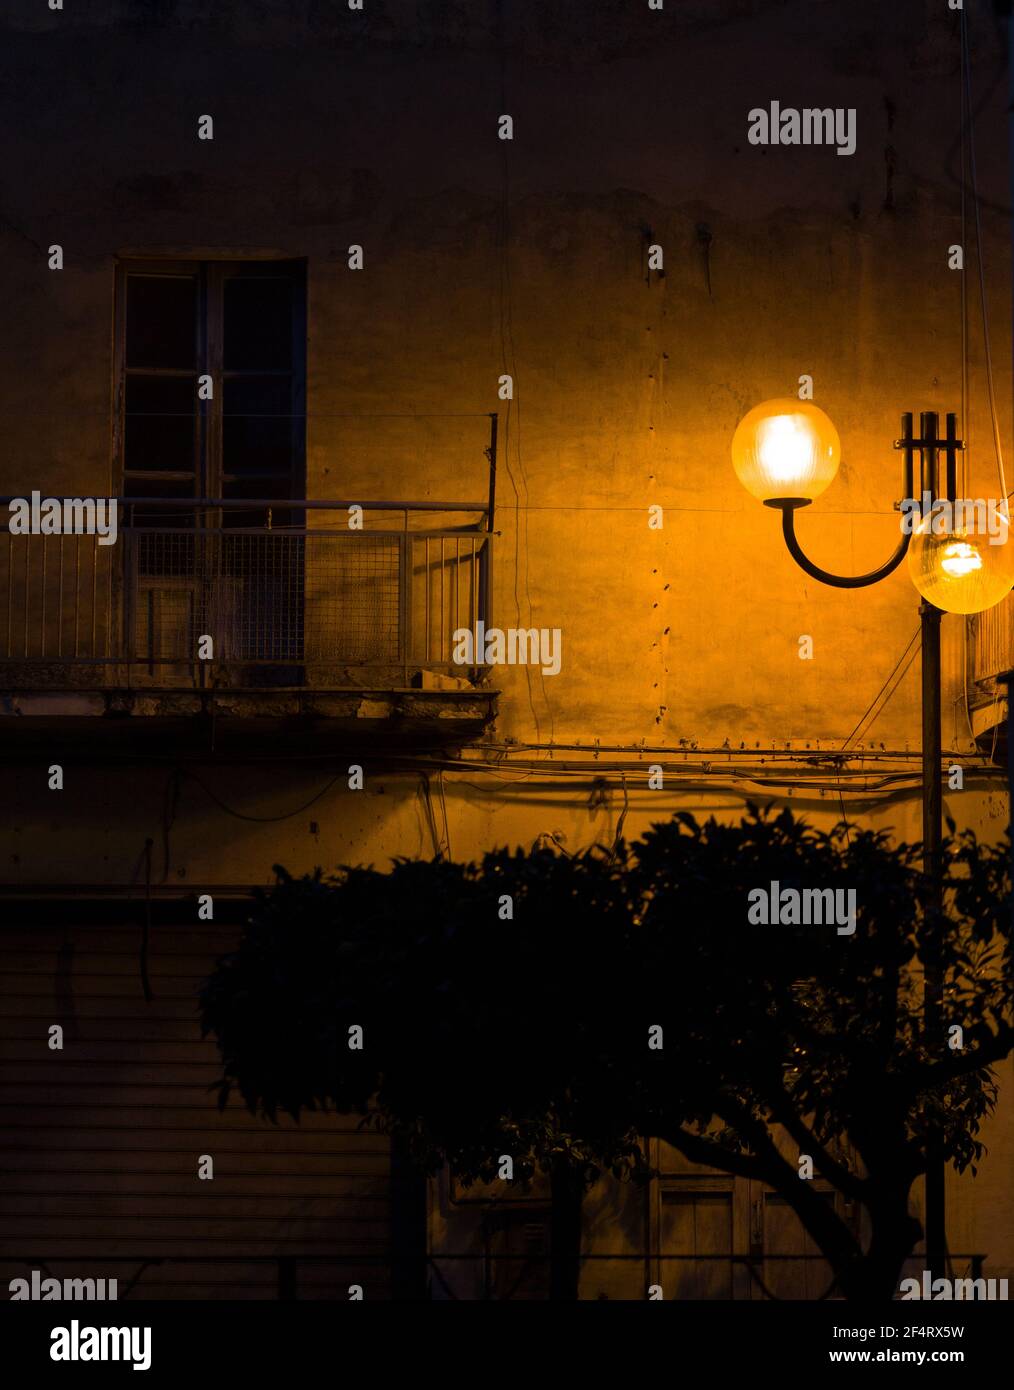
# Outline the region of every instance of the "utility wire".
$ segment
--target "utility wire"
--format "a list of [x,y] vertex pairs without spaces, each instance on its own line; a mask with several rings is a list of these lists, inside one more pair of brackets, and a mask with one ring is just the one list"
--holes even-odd
[[912,637],[875,697],[843,744],[841,751],[846,751],[849,745],[858,733],[903,663],[905,664],[898,677],[898,681],[871,722],[875,722],[897,688],[907,671],[919,648],[917,648],[909,654],[910,650],[920,637],[921,629],[916,629]]
[[278,815],[264,816],[252,815],[238,811],[228,805],[210,789],[204,781],[188,768],[182,773],[198,784],[219,808],[238,819],[251,822],[272,823],[286,820],[302,813],[324,796],[346,772],[337,772],[315,795],[295,809]]
[[[971,431],[968,410],[968,386],[969,372],[968,339],[967,267],[964,258],[959,279],[960,293],[961,340],[961,419],[965,445],[962,455],[962,497],[969,497],[968,480],[970,464]],[[964,61],[959,64],[959,129],[961,181],[960,208],[962,256],[967,255],[968,244],[967,231],[967,147],[965,132],[969,119],[964,78]],[[965,22],[965,15],[962,9],[960,21],[963,30]]]
[[961,47],[961,64],[964,76],[965,102],[969,114],[967,127],[969,164],[976,233],[976,256],[978,272],[988,400],[1002,497],[1006,499],[1010,496],[1006,487],[1001,441],[996,406],[984,265],[980,202],[978,194],[974,128],[974,116],[971,100],[970,62],[966,12],[962,8],[960,23]]

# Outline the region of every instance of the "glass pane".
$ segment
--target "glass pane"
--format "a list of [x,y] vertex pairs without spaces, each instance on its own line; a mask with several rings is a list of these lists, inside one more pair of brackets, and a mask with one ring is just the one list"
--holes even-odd
[[196,279],[191,276],[152,276],[131,274],[127,278],[126,364],[128,368],[193,368],[196,364],[196,310],[197,292]]
[[197,397],[196,377],[176,378],[129,376],[126,383],[125,436],[124,463],[126,470],[163,470],[193,472],[195,415]]
[[[272,501],[289,497],[292,489],[289,478],[274,478],[254,475],[249,477],[223,482],[224,497],[238,502],[244,499],[267,499]],[[224,527],[251,527],[266,528],[268,524],[267,509],[262,507],[235,506],[223,508],[222,523]],[[273,507],[271,521],[271,527],[282,527],[294,524],[295,513],[287,508]]]
[[[164,528],[193,527],[195,511],[192,505],[146,507],[142,504],[126,508],[123,524],[136,527],[157,527]],[[124,478],[124,495],[134,498],[158,497],[163,498],[193,498],[194,485],[192,480],[167,480],[134,474]]]
[[288,495],[293,453],[293,422],[291,418],[291,387],[289,377],[251,377],[227,379],[224,385],[223,453],[223,474],[247,477],[274,473],[284,475],[279,484],[283,495]]
[[226,370],[289,370],[292,364],[292,306],[293,282],[288,278],[234,276],[226,279],[224,291],[224,365]]

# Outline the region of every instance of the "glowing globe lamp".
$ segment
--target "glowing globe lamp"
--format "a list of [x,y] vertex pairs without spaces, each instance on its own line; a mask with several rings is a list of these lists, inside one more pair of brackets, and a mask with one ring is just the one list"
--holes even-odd
[[835,478],[840,462],[840,440],[834,425],[826,414],[812,403],[790,398],[776,398],[756,406],[740,421],[732,440],[732,455],[735,471],[746,489],[763,502],[787,498],[811,500],[823,492]]
[[1014,586],[1014,544],[1007,515],[998,508],[995,516],[992,537],[984,526],[967,526],[962,518],[951,519],[946,506],[936,507],[916,526],[908,554],[909,571],[914,585],[927,601],[945,612],[967,614],[982,612],[1002,601]]

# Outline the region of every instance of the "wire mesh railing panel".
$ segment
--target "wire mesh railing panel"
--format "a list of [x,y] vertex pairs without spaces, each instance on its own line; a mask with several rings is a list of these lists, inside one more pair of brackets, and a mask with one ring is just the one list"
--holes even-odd
[[[351,531],[326,528],[326,513],[317,512],[325,526],[272,528],[203,526],[121,527],[116,546],[101,546],[93,535],[10,537],[0,552],[0,599],[7,607],[0,619],[0,657],[9,684],[28,684],[28,665],[35,683],[59,688],[87,682],[94,685],[199,683],[214,661],[216,685],[242,684],[244,667],[277,668],[269,683],[357,684],[348,668],[383,668],[385,682],[394,680],[393,669],[434,667],[467,675],[453,660],[454,632],[488,620],[489,534],[465,525],[442,531],[408,529],[414,504],[406,504],[403,528]],[[209,503],[204,520],[216,519]]]
[[135,632],[141,640],[130,655],[143,660],[153,651],[158,658],[180,662],[195,660],[201,637],[212,637],[215,661],[253,663],[338,662],[355,664],[399,660],[401,539],[397,538],[282,532],[229,532],[190,534],[143,533],[137,537],[137,560],[133,583],[137,598]]
[[311,532],[306,537],[306,597],[307,661],[364,664],[398,662],[401,658],[401,573],[403,545],[400,537],[360,535],[316,535]]

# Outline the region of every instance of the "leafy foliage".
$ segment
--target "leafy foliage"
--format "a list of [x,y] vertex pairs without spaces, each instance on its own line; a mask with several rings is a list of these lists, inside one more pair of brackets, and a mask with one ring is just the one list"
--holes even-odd
[[[563,857],[548,848],[488,853],[478,865],[398,860],[387,874],[360,867],[295,879],[279,868],[276,888],[261,894],[237,951],[222,961],[202,993],[203,1026],[218,1036],[223,1060],[222,1101],[235,1086],[248,1106],[271,1117],[323,1106],[357,1114],[402,1139],[429,1170],[448,1160],[464,1180],[494,1176],[499,1155],[510,1153],[520,1176],[564,1157],[581,1169],[644,1176],[643,1137],[667,1140],[692,1160],[763,1180],[783,1192],[839,1271],[863,1257],[853,1237],[798,1177],[794,1154],[812,1153],[818,1173],[877,1216],[889,1209],[898,1249],[919,1235],[907,1214],[907,1189],[927,1166],[930,1144],[959,1171],[980,1159],[980,1123],[996,1101],[990,1066],[1011,1051],[1011,919],[1007,846],[982,846],[970,832],[946,842],[940,910],[920,910],[932,897],[919,869],[921,846],[892,846],[886,833],[844,826],[822,833],[785,811],[775,815],[752,808],[739,824],[700,823],[684,812],[628,844]],[[840,936],[834,926],[751,925],[747,894],[774,881],[783,889],[838,889],[856,894],[856,931]],[[927,1034],[924,988],[927,960],[942,985],[939,1010]],[[364,1029],[364,1050],[347,1046],[352,1024]],[[650,1050],[647,1030],[660,1024],[665,1046]],[[963,1050],[949,1047],[952,1024],[963,1029]]]

